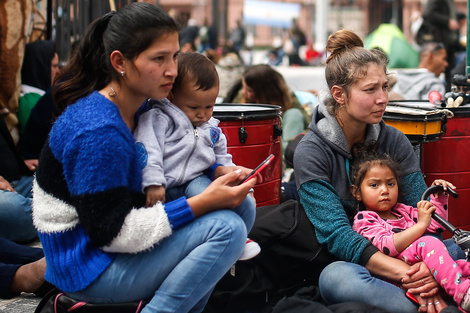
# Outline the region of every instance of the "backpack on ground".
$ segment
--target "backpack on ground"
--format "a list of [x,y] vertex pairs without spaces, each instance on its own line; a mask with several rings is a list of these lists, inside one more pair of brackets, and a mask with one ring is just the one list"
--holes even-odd
[[280,204],[261,207],[257,208],[257,216],[249,237],[258,243],[261,247],[261,253],[251,260],[237,262],[227,274],[217,284],[211,296],[204,312],[235,312],[239,313],[248,312],[271,312],[272,307],[283,297],[292,295],[299,289],[305,286],[317,284],[320,272],[327,265],[336,259],[324,249],[317,241],[315,231],[304,210],[300,203],[294,200],[289,200]]

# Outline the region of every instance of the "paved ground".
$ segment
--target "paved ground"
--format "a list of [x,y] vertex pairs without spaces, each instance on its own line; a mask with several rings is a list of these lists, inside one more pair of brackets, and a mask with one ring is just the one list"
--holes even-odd
[[41,298],[37,297],[33,294],[23,294],[15,298],[7,300],[0,300],[0,313],[33,313],[39,302],[40,302]]

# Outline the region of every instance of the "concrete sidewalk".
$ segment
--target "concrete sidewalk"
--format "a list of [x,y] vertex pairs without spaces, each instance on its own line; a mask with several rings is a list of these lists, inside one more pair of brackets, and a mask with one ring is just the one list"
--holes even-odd
[[14,298],[6,300],[0,300],[0,313],[33,313],[35,310],[41,299],[33,294],[28,294],[24,293],[24,294]]

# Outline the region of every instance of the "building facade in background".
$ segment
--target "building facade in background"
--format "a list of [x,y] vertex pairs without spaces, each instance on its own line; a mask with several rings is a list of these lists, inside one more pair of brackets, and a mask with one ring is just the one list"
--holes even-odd
[[[328,35],[343,27],[354,31],[364,38],[378,27],[381,23],[391,23],[397,25],[403,32],[408,40],[413,44],[412,28],[413,22],[419,18],[427,0],[240,0],[137,0],[159,5],[183,25],[190,19],[194,20],[197,25],[202,25],[205,20],[215,28],[219,45],[224,45],[231,30],[236,27],[237,21],[241,20],[246,30],[248,48],[264,48],[280,45],[287,39],[290,20],[294,15],[300,28],[305,33],[308,41],[315,44],[318,39],[318,13],[325,22],[320,24]],[[30,0],[39,7],[41,22],[45,19],[47,23],[42,23],[46,29],[43,33],[45,38],[52,39],[56,41],[60,59],[65,61],[74,42],[79,39],[85,28],[92,20],[112,9],[117,9],[135,0]],[[467,14],[467,0],[455,0],[457,10]],[[325,38],[320,38],[321,43],[326,42]],[[45,8],[50,3],[53,8]],[[466,34],[466,28],[462,31]]]

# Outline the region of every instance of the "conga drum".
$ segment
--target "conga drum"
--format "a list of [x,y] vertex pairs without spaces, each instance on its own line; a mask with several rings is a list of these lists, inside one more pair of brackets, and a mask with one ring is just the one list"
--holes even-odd
[[459,107],[457,108],[449,108],[454,114],[453,118],[449,119],[447,123],[447,130],[445,134],[439,141],[428,143],[422,145],[422,170],[425,175],[426,184],[430,186],[435,179],[444,179],[454,184],[457,188],[458,198],[449,197],[449,222],[460,229],[470,230],[470,212],[469,208],[470,202],[470,107]]
[[263,179],[263,183],[257,183],[254,188],[254,195],[256,199],[258,207],[268,205],[280,203],[281,178],[281,137],[282,130],[280,117],[281,113],[280,106],[256,104],[225,104],[221,103],[214,106],[213,116],[221,121],[219,125],[227,138],[228,146],[228,152],[232,155],[234,164],[254,169],[271,154],[274,154],[275,158],[261,173]]
[[421,109],[412,107],[414,103],[407,102],[407,106],[403,106],[398,102],[391,102],[387,105],[383,119],[386,124],[394,127],[402,131],[407,137],[413,145],[436,141],[440,139],[445,134],[446,130],[447,116],[451,111],[439,109]]

